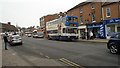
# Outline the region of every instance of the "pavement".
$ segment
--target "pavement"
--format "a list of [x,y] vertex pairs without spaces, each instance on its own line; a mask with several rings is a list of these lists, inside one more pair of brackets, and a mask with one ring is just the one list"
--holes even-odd
[[98,43],[107,43],[108,41],[108,39],[94,39],[92,40],[82,39],[77,40],[80,42],[91,42],[95,43],[93,42]]
[[0,38],[0,67],[2,67],[2,44],[1,35]]

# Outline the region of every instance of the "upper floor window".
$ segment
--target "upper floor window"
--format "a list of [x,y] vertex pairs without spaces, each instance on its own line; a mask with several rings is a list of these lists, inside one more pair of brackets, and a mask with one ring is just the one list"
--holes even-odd
[[92,22],[95,22],[95,13],[92,13]]
[[110,17],[110,8],[106,8],[106,17]]
[[80,16],[80,23],[83,24],[83,18],[84,17]]
[[91,4],[91,9],[95,9],[95,4]]
[[80,13],[83,13],[83,11],[84,10],[80,9]]

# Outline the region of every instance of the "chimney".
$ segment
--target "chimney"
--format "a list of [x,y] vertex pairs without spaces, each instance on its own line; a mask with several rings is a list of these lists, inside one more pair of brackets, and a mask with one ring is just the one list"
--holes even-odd
[[9,25],[11,25],[11,22],[8,22]]

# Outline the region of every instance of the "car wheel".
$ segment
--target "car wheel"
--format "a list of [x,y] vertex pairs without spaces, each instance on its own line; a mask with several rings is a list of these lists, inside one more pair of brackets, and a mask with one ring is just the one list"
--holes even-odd
[[118,46],[114,45],[111,45],[110,47],[110,51],[112,54],[116,54],[120,51],[118,51]]
[[22,43],[21,41],[20,45],[24,44]]

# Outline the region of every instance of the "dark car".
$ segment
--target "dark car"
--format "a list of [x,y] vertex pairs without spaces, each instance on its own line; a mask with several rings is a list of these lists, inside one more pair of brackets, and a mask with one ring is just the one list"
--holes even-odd
[[107,48],[109,49],[111,53],[115,54],[120,53],[120,33],[116,33],[114,34],[113,34],[107,44]]

